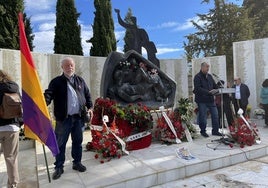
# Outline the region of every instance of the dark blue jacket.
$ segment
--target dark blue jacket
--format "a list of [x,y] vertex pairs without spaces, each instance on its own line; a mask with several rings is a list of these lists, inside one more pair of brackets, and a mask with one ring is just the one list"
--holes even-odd
[[[57,121],[62,121],[68,116],[67,111],[68,113],[67,104],[67,95],[68,97],[67,88],[67,79],[63,74],[60,76],[53,78],[49,84],[48,89],[46,89],[44,94],[47,105],[49,105],[53,99],[54,107],[54,114]],[[79,77],[81,76],[74,75],[74,84],[76,88],[84,98],[85,104],[88,108],[92,108],[93,104],[92,103],[90,92],[83,78]]]
[[[240,88],[240,93],[241,99],[240,99],[242,107],[243,106],[247,106],[248,104],[248,99],[250,95],[250,93],[249,89],[247,85],[243,83],[241,83]],[[235,93],[233,93],[232,95],[233,103],[235,99]],[[232,88],[236,88],[236,85],[233,85]]]
[[210,93],[208,92],[211,91],[213,89],[217,89],[218,87],[214,80],[210,74],[205,74],[201,71],[195,75],[194,80],[194,87],[195,101],[197,103],[213,103],[214,101],[214,96]]

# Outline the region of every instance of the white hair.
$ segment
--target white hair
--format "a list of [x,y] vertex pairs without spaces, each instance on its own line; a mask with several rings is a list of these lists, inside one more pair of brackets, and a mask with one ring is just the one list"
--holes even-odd
[[70,57],[66,57],[61,60],[61,65],[62,65],[67,61],[72,61],[74,64],[74,59]]

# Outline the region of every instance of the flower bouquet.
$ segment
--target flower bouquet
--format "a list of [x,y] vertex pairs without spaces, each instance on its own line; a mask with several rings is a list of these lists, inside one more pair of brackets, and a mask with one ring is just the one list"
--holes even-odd
[[191,122],[194,114],[195,109],[194,108],[194,104],[187,98],[181,98],[178,102],[179,105],[178,106],[174,111],[178,113],[181,117],[181,119],[182,123],[186,125],[190,133],[192,138],[195,138],[197,135],[197,131],[195,127]]
[[246,121],[248,122],[248,126],[245,122],[241,117],[235,119],[233,124],[229,126],[230,133],[233,140],[240,145],[241,149],[242,148],[246,145],[250,146],[256,143],[256,141],[260,139],[258,132],[257,126],[256,124],[249,121]]
[[[175,131],[175,134],[169,126],[166,120],[163,116],[158,118],[157,121],[157,125],[155,133],[156,137],[164,143],[169,144],[176,143],[176,137],[177,135],[178,139],[185,140],[186,140],[186,129],[190,132],[190,137],[195,137],[193,136],[196,132],[196,128],[192,125],[191,121],[193,114],[194,110],[194,106],[193,105],[188,98],[183,98],[178,101],[179,105],[174,111],[169,111],[168,110],[167,115],[171,121]],[[190,138],[187,138],[188,142]]]
[[264,117],[265,113],[264,109],[258,108],[259,109],[255,109],[253,112],[254,116],[258,119],[262,119]]
[[123,155],[122,146],[120,143],[112,133],[112,132],[117,134],[117,135],[122,137],[125,135],[120,135],[124,133],[123,132],[119,132],[117,127],[115,123],[115,121],[113,121],[110,127],[110,131],[107,130],[107,127],[103,125],[101,130],[97,131],[94,132],[92,141],[87,143],[86,148],[87,150],[96,152],[95,157],[95,159],[100,159],[100,163],[104,163],[106,159],[106,161],[110,161],[113,158],[119,158]]
[[176,137],[181,140],[185,135],[183,126],[182,125],[181,119],[179,115],[173,111],[169,111],[168,110],[167,115],[171,122],[174,128],[175,132],[175,134],[169,126],[164,117],[164,116],[159,117],[157,120],[157,124],[155,133],[155,137],[159,140],[166,144],[169,144],[176,143]]

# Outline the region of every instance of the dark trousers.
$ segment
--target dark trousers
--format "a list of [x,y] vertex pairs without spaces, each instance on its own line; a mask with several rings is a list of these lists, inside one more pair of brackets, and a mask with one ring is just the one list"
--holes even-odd
[[[234,121],[233,116],[232,110],[230,105],[231,105],[230,101],[229,103],[225,103],[224,101],[223,106],[223,113],[222,115],[222,110],[221,106],[217,106],[219,117],[219,122],[220,128],[225,127],[224,115],[225,115],[227,120],[228,126],[232,124],[233,124]],[[223,124],[222,126],[222,122],[223,120]],[[223,114],[223,118],[222,116]]]
[[247,105],[242,105],[241,100],[239,99],[234,99],[233,103],[236,115],[238,115],[238,113],[237,113],[240,107],[243,111],[243,116],[245,116],[247,107]]
[[63,122],[57,121],[56,124],[55,132],[59,149],[60,153],[56,155],[56,160],[54,164],[55,165],[55,169],[59,168],[63,168],[64,163],[65,161],[65,157],[66,145],[70,134],[71,134],[72,144],[71,154],[73,159],[73,163],[77,163],[81,162],[82,154],[82,150],[83,132],[84,124],[82,120],[79,116],[68,116]]
[[219,126],[218,117],[218,112],[216,106],[214,102],[210,103],[198,103],[198,108],[199,112],[198,116],[199,120],[200,133],[204,133],[206,132],[207,118],[207,111],[208,109],[211,115],[212,127],[212,134],[218,133]]
[[268,126],[268,104],[263,104],[263,108],[265,112],[265,125]]

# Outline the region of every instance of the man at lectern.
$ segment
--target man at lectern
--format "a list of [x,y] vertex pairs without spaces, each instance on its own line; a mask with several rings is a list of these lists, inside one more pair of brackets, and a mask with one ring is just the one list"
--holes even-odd
[[200,72],[195,75],[194,80],[194,87],[195,101],[198,105],[199,115],[199,124],[201,136],[208,137],[210,136],[206,133],[207,115],[207,109],[208,109],[211,115],[212,125],[212,135],[221,136],[223,135],[219,132],[218,112],[215,104],[214,95],[218,90],[217,89],[218,87],[215,82],[211,74],[208,73],[209,69],[209,64],[205,62],[201,63],[201,68]]

